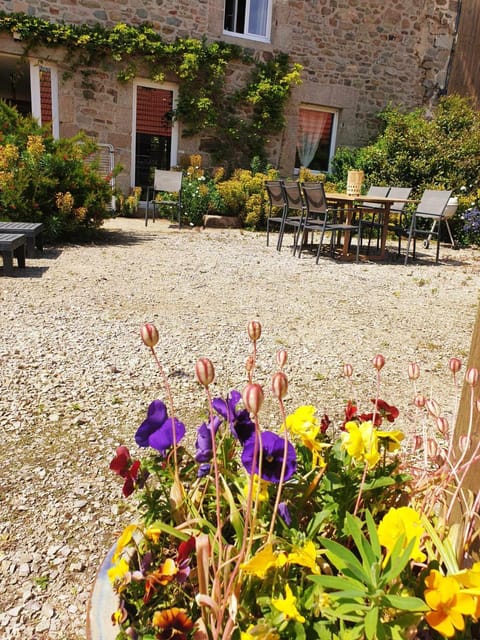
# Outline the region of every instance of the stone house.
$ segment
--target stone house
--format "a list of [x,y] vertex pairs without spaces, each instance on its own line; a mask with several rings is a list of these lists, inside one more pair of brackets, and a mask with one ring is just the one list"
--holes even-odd
[[[290,175],[301,165],[325,171],[336,147],[345,145],[358,146],[369,141],[378,129],[377,113],[390,103],[408,109],[430,104],[446,91],[461,4],[460,0],[277,0],[127,0],[120,3],[114,0],[0,0],[0,10],[6,14],[20,13],[57,23],[113,26],[120,23],[134,26],[148,21],[166,41],[187,37],[240,44],[261,60],[280,52],[289,52],[291,62],[302,64],[302,83],[293,88],[286,109],[286,126],[280,134],[272,136],[267,145],[269,160],[285,175]],[[152,166],[167,168],[178,164],[184,156],[201,151],[204,166],[209,166],[210,158],[201,133],[192,137],[183,136],[181,121],[169,119],[177,98],[180,79],[173,74],[160,82],[138,75],[126,83],[119,83],[114,62],[99,67],[88,90],[82,84],[80,73],[70,69],[64,50],[40,48],[24,53],[24,46],[17,33],[0,30],[0,96],[43,122],[50,122],[55,136],[70,136],[82,129],[113,150],[116,161],[125,167],[117,182],[123,190],[149,181],[148,173]]]

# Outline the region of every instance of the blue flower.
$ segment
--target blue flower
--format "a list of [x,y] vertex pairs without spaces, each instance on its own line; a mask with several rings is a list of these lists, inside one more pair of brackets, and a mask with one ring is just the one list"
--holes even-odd
[[236,406],[241,398],[241,394],[236,390],[232,390],[225,400],[221,398],[214,398],[212,404],[217,413],[223,417],[229,424],[232,432],[242,445],[246,443],[251,437],[255,430],[255,426],[250,417],[249,412],[245,409],[236,410]]
[[[262,455],[262,460],[261,479],[277,484],[280,480],[282,465],[284,456],[285,440],[275,433],[268,431],[264,431],[260,436]],[[255,438],[251,438],[245,444],[242,454],[242,463],[248,472],[259,474],[258,461],[260,456],[258,454],[255,461],[254,456]],[[296,454],[295,449],[289,441],[287,444],[287,456],[285,470],[284,481],[287,481],[296,472]]]
[[292,520],[287,504],[284,502],[280,502],[278,506],[278,512],[280,516],[281,516],[287,526],[291,526]]
[[165,404],[160,400],[155,400],[148,407],[146,420],[139,427],[135,435],[135,440],[138,446],[143,447],[149,446],[157,450],[162,454],[174,444],[174,433],[175,435],[175,442],[178,444],[185,434],[185,425],[177,419],[169,418]]

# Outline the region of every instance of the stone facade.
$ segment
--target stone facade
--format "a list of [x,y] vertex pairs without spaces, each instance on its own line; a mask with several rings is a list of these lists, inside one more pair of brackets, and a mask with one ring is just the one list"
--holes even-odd
[[[428,104],[444,92],[459,7],[458,0],[303,0],[273,0],[270,42],[260,42],[223,34],[224,0],[124,0],[121,4],[114,0],[0,0],[0,9],[7,12],[24,12],[47,20],[110,26],[122,22],[135,25],[148,20],[166,40],[186,36],[200,38],[205,35],[212,40],[221,39],[246,46],[264,57],[282,51],[290,52],[291,62],[299,62],[303,67],[302,84],[294,89],[287,108],[287,126],[282,134],[268,142],[270,160],[286,175],[291,173],[294,165],[298,112],[300,104],[336,109],[338,114],[337,145],[359,146],[366,143],[377,131],[376,114],[389,103],[409,109]],[[103,66],[90,78],[92,85],[86,90],[79,73],[64,79],[63,72],[70,70],[62,52],[52,49],[34,53],[41,62],[55,64],[58,69],[58,111],[60,136],[70,136],[80,129],[115,147],[115,157],[124,167],[119,184],[126,189],[134,183],[131,173],[134,82],[122,85],[117,81],[115,64]],[[0,37],[0,65],[6,55],[20,56],[22,45],[3,33]],[[202,148],[202,138],[183,138],[179,129],[176,158]]]

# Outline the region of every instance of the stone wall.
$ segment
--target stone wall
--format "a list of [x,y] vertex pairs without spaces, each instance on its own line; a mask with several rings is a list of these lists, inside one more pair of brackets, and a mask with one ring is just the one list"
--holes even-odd
[[[288,125],[283,133],[269,141],[270,160],[286,174],[291,173],[294,161],[298,106],[302,103],[339,109],[338,145],[363,145],[376,133],[378,125],[376,114],[389,103],[410,109],[436,99],[443,90],[453,42],[459,0],[357,0],[274,0],[271,43],[259,43],[223,34],[223,0],[127,0],[121,1],[104,0],[0,0],[0,9],[9,12],[24,12],[50,20],[111,26],[118,22],[137,24],[148,20],[166,40],[185,36],[219,38],[254,49],[263,57],[282,51],[290,52],[292,61],[303,64],[303,84],[294,89],[287,111]],[[115,147],[116,157],[126,169],[120,181],[126,186],[130,184],[132,113],[132,83],[123,86],[116,79],[116,69],[114,63],[91,77],[92,88],[86,90],[79,75],[59,83],[60,134],[70,136],[80,128]],[[202,143],[201,139],[185,139],[179,138],[179,154],[194,152]],[[58,63],[60,75],[69,68],[60,52],[49,50],[39,54]],[[20,50],[10,37],[2,36],[0,40],[0,54]]]

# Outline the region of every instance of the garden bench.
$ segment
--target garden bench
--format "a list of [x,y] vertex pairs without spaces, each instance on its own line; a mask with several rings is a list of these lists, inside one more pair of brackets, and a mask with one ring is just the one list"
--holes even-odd
[[29,258],[35,257],[35,247],[42,252],[43,248],[43,241],[42,234],[44,226],[42,223],[8,222],[0,222],[0,233],[19,234],[23,234],[26,238],[26,256]]
[[4,233],[0,233],[0,253],[3,259],[3,269],[4,275],[13,275],[13,258],[15,257],[17,260],[19,268],[25,268],[26,243],[27,239],[25,235],[21,234]]

